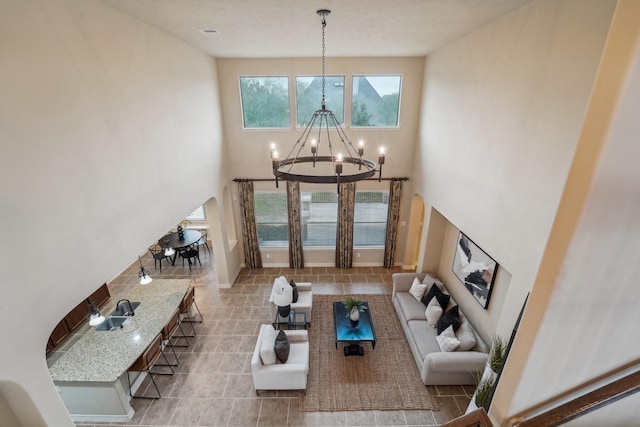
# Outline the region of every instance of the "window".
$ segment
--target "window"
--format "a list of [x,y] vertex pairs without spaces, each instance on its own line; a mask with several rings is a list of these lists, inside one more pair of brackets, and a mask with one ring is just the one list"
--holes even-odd
[[351,121],[353,127],[398,127],[399,119],[399,106],[401,82],[401,76],[397,75],[391,75],[389,76],[353,76],[352,103]]
[[[301,192],[301,221],[303,244],[303,248],[324,247],[335,248],[338,208],[338,196],[335,191],[315,192]],[[354,247],[384,246],[385,241],[389,191],[363,191],[356,193],[354,212]],[[256,222],[260,247],[288,247],[288,221],[286,192],[257,192],[254,194]]]
[[202,205],[199,207],[184,219],[191,221],[195,220],[198,221],[206,220],[206,217],[204,209]]
[[301,222],[302,229],[303,247],[335,247],[336,238],[337,216],[337,195],[335,191],[329,192],[301,192],[301,211],[302,215]]
[[259,245],[262,247],[288,247],[288,219],[286,193],[282,192],[255,192],[254,197],[256,223]]
[[290,127],[290,121],[288,79],[286,76],[282,77],[240,77],[240,86],[244,128],[285,128]]
[[389,191],[364,191],[362,192],[356,192],[354,212],[354,247],[373,246],[384,246],[385,242],[389,195]]
[[[307,77],[296,77],[297,124],[298,127],[306,127],[314,112],[322,107],[322,76],[309,76]],[[326,108],[332,111],[341,125],[344,121],[344,76],[325,76],[325,96]]]

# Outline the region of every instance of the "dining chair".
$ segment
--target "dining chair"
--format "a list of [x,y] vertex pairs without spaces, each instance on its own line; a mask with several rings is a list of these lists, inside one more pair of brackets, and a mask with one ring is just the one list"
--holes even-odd
[[[154,375],[173,375],[174,371],[168,360],[162,350],[162,335],[160,332],[153,340],[143,353],[129,368],[127,371],[127,376],[130,396],[134,397],[152,399],[158,399],[162,397],[154,378]],[[129,373],[132,372],[146,372],[150,378],[156,390],[158,397],[139,395],[133,395],[131,379]],[[160,356],[162,356],[167,364],[163,366],[169,366],[170,372],[155,372],[151,370]]]
[[201,262],[199,256],[199,246],[196,241],[196,243],[180,249],[179,252],[180,257],[182,257],[182,265],[184,265],[185,258],[188,262],[190,271],[191,271],[192,264],[195,264],[196,260],[201,266]]
[[157,263],[159,263],[160,267],[160,274],[162,271],[162,260],[166,258],[169,262],[173,262],[170,256],[165,255],[165,250],[161,247],[156,244],[149,247],[149,250],[152,255],[154,259],[154,268],[157,268]]
[[210,254],[210,249],[208,245],[208,231],[207,229],[203,229],[201,230],[202,236],[197,242],[198,246],[204,246],[209,254]]

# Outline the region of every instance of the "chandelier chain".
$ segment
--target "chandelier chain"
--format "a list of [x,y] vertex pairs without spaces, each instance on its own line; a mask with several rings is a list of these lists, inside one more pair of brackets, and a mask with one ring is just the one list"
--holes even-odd
[[325,33],[326,21],[323,15],[322,20],[322,110],[326,109],[325,104],[326,106],[325,99],[325,52],[326,48],[325,41]]

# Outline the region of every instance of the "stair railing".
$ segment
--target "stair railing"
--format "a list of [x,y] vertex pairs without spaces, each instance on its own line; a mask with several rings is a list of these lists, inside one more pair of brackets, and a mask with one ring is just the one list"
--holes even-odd
[[576,418],[594,411],[640,391],[640,358],[609,372],[579,385],[516,414],[509,419],[508,425],[520,427],[549,427],[558,426]]

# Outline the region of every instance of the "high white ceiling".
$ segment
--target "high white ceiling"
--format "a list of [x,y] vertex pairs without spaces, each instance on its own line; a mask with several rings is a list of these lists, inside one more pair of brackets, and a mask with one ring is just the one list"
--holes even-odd
[[[102,0],[109,5],[165,31],[216,57],[231,58],[302,57],[318,57],[321,52],[321,29],[320,18],[315,12],[319,9],[330,9],[332,13],[327,17],[326,36],[326,56],[331,57],[402,56],[423,56],[443,45],[534,0],[274,0]],[[219,30],[219,34],[207,35],[200,32],[201,28]]]

